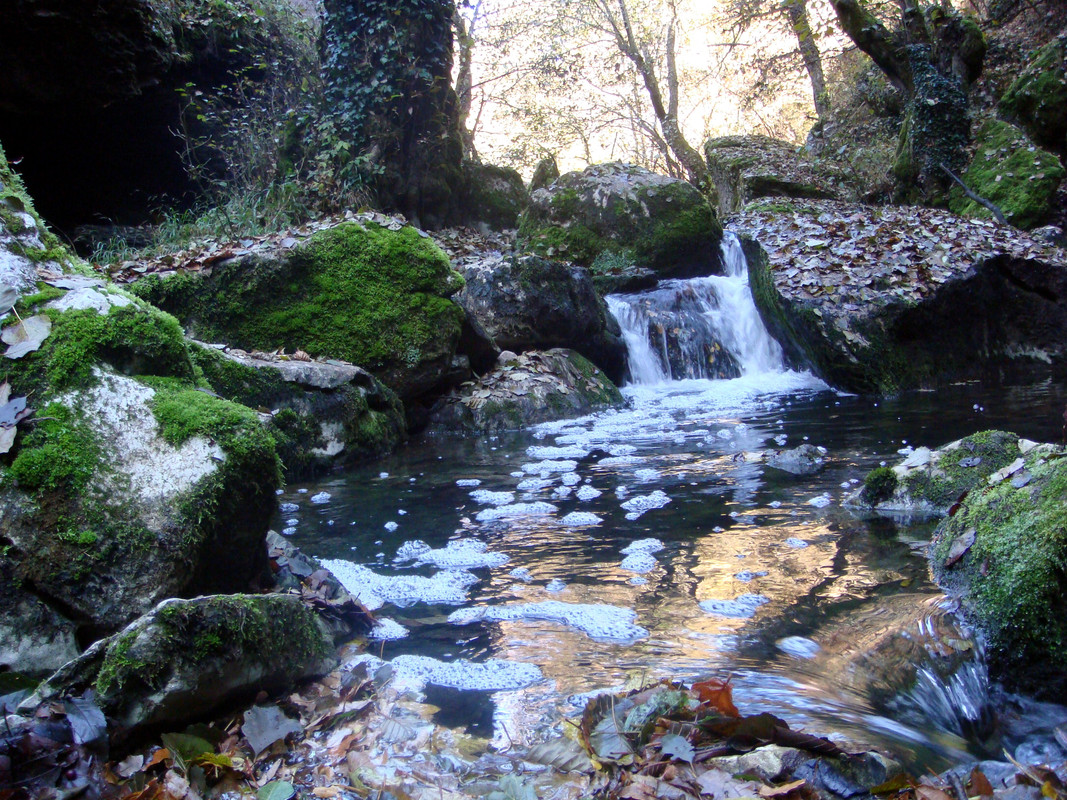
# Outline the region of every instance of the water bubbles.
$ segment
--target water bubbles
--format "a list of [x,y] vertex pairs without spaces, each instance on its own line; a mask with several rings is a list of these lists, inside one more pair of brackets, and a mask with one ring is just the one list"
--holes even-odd
[[602,492],[590,486],[586,485],[579,488],[576,493],[577,499],[581,501],[589,501],[601,496]]
[[279,510],[284,513],[290,513],[298,511],[300,508],[299,504],[288,502],[284,503],[280,503]]
[[819,645],[814,641],[808,638],[799,636],[788,636],[780,639],[776,641],[776,646],[781,650],[787,654],[797,658],[810,659],[815,657],[821,649]]
[[588,512],[573,511],[561,518],[560,523],[567,526],[575,527],[596,525],[601,523],[602,519],[595,514]]
[[392,533],[398,529],[398,524],[394,521],[389,521],[384,524],[384,528]]
[[791,548],[798,549],[802,549],[808,547],[809,543],[802,539],[795,537],[789,537],[784,542],[785,545]]
[[311,503],[320,505],[329,503],[331,499],[331,493],[323,491],[313,495],[310,499]]
[[545,591],[555,593],[563,591],[566,587],[566,583],[562,579],[556,578],[548,582],[545,587]]
[[733,618],[751,618],[759,607],[770,602],[769,598],[761,594],[753,594],[745,593],[731,600],[725,600],[711,599],[700,602],[699,606],[703,611],[724,617]]
[[461,487],[476,487],[480,485],[482,481],[479,479],[460,479],[455,482],[456,486]]

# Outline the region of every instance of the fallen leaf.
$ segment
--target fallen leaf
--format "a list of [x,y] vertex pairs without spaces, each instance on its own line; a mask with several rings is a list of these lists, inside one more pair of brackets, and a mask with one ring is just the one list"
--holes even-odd
[[663,754],[692,764],[695,757],[695,750],[691,744],[684,737],[677,734],[665,734],[659,741],[660,749]]
[[973,545],[976,539],[976,529],[971,527],[955,538],[952,543],[944,563],[944,568],[949,568],[958,562],[970,549]]
[[800,779],[778,786],[761,786],[758,793],[761,797],[768,798],[772,798],[783,797],[800,788],[805,785],[805,779]]
[[51,332],[51,319],[45,315],[38,315],[26,319],[15,325],[4,329],[0,336],[0,340],[10,345],[4,356],[9,358],[17,359],[31,352],[36,351]]
[[694,683],[692,689],[701,703],[714,708],[726,716],[739,717],[740,713],[732,701],[732,687],[729,679],[724,680],[713,678],[706,681]]
[[303,728],[300,723],[286,716],[276,705],[268,706],[261,706],[257,705],[245,712],[241,729],[256,756],[267,749],[275,742],[284,738],[290,734],[303,732]]
[[293,785],[286,781],[273,781],[261,787],[257,792],[257,800],[290,800],[295,794],[295,789]]

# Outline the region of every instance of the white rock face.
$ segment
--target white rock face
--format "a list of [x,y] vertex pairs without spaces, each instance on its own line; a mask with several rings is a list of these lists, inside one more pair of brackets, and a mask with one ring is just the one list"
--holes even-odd
[[103,490],[112,498],[130,497],[138,499],[148,507],[161,507],[208,475],[214,473],[225,457],[221,448],[203,437],[193,437],[177,448],[161,438],[157,422],[148,404],[155,394],[154,390],[132,379],[94,367],[94,375],[100,380],[97,386],[63,395],[59,401],[83,415],[91,428],[106,445],[105,458],[114,471],[100,477]]
[[98,288],[90,287],[83,287],[68,292],[64,295],[49,303],[47,307],[62,311],[92,309],[101,315],[106,315],[112,307],[124,307],[132,304],[131,299],[119,294],[108,293]]

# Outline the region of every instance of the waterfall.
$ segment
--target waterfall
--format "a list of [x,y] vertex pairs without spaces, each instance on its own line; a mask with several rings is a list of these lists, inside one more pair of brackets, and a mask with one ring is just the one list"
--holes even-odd
[[740,242],[734,234],[727,232],[721,245],[726,275],[691,279],[661,281],[655,289],[636,294],[610,295],[606,298],[609,309],[619,323],[628,349],[628,362],[632,383],[651,384],[690,378],[730,378],[784,370],[782,350],[766,329],[755,306],[748,283],[748,268]]

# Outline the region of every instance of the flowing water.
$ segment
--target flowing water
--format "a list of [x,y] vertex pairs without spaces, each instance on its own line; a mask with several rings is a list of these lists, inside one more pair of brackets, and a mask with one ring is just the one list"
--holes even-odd
[[[654,679],[733,675],[736,703],[746,714],[767,710],[810,732],[839,736],[854,746],[883,746],[916,769],[939,768],[1008,748],[1056,747],[1038,735],[1067,720],[1067,710],[1007,696],[990,687],[980,655],[955,627],[949,608],[929,580],[921,546],[933,525],[862,519],[840,506],[868,471],[910,445],[937,445],[986,428],[1006,428],[1038,440],[1059,440],[1067,388],[1052,382],[1020,387],[964,383],[936,393],[916,392],[881,400],[838,393],[810,375],[786,370],[752,303],[740,248],[726,240],[727,276],[665,282],[647,294],[608,298],[628,341],[634,384],[624,388],[629,408],[485,438],[429,437],[379,461],[312,484],[288,486],[278,524],[307,553],[323,559],[385,620],[373,649],[442,710],[437,721],[500,740],[533,741],[583,706],[586,693]],[[820,471],[798,476],[766,465],[760,454],[808,443],[825,449]]]

